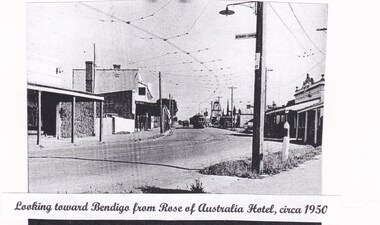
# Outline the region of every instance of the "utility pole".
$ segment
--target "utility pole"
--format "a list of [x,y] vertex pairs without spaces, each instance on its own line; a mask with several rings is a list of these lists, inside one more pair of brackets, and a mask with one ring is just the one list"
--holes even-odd
[[[92,93],[95,93],[95,85],[96,63],[96,52],[95,43],[93,43],[93,72]],[[97,112],[96,108],[97,104],[94,100],[93,105],[93,113],[94,131],[94,136],[95,134],[95,125],[97,116]],[[102,123],[102,119],[100,117],[99,122],[99,127],[101,127],[102,126],[101,121]],[[99,128],[99,139],[101,139],[101,131]]]
[[256,5],[257,18],[256,19],[256,54],[255,73],[254,96],[254,107],[253,130],[252,157],[252,170],[256,171],[259,174],[261,174],[263,167],[263,161],[262,163],[263,155],[264,127],[265,107],[265,52],[265,19],[266,3],[262,2],[257,2]]
[[237,87],[232,86],[227,88],[231,89],[231,130],[234,130],[234,122],[233,107],[233,90],[237,88]]
[[211,101],[210,116],[209,114],[210,118],[210,124],[212,121],[211,122],[212,117],[213,105],[213,101]]
[[92,88],[94,94],[95,92],[95,81],[96,65],[96,52],[95,43],[93,43],[93,69],[94,67],[93,71],[94,69],[93,74],[93,79]]
[[217,96],[219,108],[218,107],[217,116],[216,123],[219,124],[220,118],[222,114],[220,98],[223,98],[221,96]]
[[163,133],[163,120],[162,105],[161,90],[161,72],[159,72],[159,94],[160,110],[160,133]]
[[173,106],[172,101],[172,96],[173,95],[169,94],[169,106],[170,118],[170,122],[171,120],[170,127],[172,124],[172,120],[173,118],[172,113],[173,109],[172,111]]
[[171,105],[171,123],[172,127],[174,123],[173,119],[174,117],[174,110],[173,99],[173,95],[171,95],[171,101],[170,99]]
[[223,98],[221,96],[217,96],[218,102],[220,105],[220,98]]

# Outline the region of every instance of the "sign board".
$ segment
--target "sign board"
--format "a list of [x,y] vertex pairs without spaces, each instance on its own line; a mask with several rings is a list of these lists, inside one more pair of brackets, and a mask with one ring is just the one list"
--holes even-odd
[[255,70],[258,70],[260,67],[261,54],[260,53],[256,53],[255,56]]
[[242,39],[255,38],[256,36],[256,34],[254,33],[247,33],[245,34],[237,34],[235,35],[235,39]]

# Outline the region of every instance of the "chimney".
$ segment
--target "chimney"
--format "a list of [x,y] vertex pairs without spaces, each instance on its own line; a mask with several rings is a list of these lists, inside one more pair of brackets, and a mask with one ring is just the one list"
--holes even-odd
[[86,66],[86,75],[85,79],[86,83],[86,92],[93,93],[94,91],[94,75],[93,73],[94,69],[94,65],[92,61],[87,61],[85,62]]
[[120,70],[121,66],[122,65],[117,64],[113,64],[113,69],[118,70]]

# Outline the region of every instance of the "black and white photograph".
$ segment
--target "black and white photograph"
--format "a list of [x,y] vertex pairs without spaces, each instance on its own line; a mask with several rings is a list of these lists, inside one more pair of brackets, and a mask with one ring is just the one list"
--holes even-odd
[[28,193],[121,194],[148,193],[206,193],[280,195],[320,195],[322,190],[322,159],[325,81],[329,76],[325,74],[328,11],[328,3],[267,2],[207,0],[132,0],[128,1],[29,2],[26,6],[26,39]]

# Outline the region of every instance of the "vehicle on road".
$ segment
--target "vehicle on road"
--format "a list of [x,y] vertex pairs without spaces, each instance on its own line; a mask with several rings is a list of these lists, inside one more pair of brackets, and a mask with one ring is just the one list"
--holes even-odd
[[186,120],[182,121],[183,128],[184,127],[189,127],[189,121],[187,120]]
[[205,117],[202,115],[198,114],[194,116],[190,119],[190,122],[193,126],[195,128],[204,128],[205,126]]
[[243,124],[243,128],[245,129],[245,132],[253,132],[253,119],[250,120]]
[[232,119],[230,115],[225,115],[221,117],[219,121],[220,125],[221,128],[226,129],[231,128],[232,124]]

